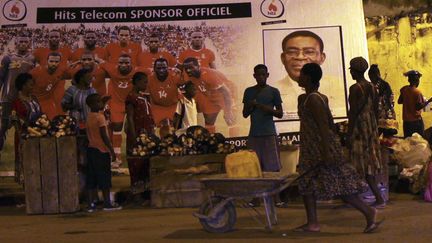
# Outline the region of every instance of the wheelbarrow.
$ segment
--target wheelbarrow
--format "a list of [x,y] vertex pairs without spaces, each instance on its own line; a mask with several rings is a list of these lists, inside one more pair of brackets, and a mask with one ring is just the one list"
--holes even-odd
[[[218,174],[211,177],[199,179],[205,188],[211,192],[209,199],[200,206],[199,211],[192,215],[198,218],[201,224],[206,231],[214,233],[224,233],[232,230],[236,222],[236,210],[235,203],[242,202],[243,207],[248,208],[254,211],[253,218],[259,223],[265,226],[266,229],[271,232],[273,225],[277,225],[277,216],[273,200],[273,196],[290,186],[298,178],[298,174],[287,175],[283,175],[277,172],[264,172],[262,178],[227,178],[226,174]],[[250,198],[262,198],[264,203],[265,219],[263,223],[262,214],[256,209],[248,204]]]

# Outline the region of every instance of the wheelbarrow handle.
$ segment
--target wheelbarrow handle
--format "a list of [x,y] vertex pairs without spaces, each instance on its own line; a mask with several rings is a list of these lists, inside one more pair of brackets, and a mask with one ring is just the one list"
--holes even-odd
[[322,164],[318,164],[311,168],[306,171],[298,176],[293,180],[289,182],[285,183],[280,187],[278,191],[280,192],[284,190],[288,187],[290,186],[299,180],[312,172],[316,171],[319,168],[323,166]]

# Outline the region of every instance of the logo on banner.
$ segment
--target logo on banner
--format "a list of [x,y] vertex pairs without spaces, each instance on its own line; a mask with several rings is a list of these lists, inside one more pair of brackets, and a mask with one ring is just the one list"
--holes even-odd
[[263,0],[260,7],[261,12],[265,17],[272,18],[277,18],[281,17],[284,13],[284,5],[281,0]]
[[27,8],[25,4],[22,0],[7,0],[3,7],[3,15],[7,20],[14,21],[20,21],[24,19],[27,13]]

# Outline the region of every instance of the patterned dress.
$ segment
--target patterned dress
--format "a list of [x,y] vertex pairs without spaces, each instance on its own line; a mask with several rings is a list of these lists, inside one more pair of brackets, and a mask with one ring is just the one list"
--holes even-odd
[[[332,115],[328,107],[328,103],[321,97],[325,95],[315,92],[308,95],[303,103],[298,103],[298,112],[300,119],[300,156],[297,170],[301,174],[306,173],[303,177],[299,179],[299,192],[303,195],[312,195],[319,200],[329,200],[339,196],[349,195],[361,193],[367,190],[367,184],[363,181],[350,164],[345,162],[339,138],[333,128],[334,124]],[[313,117],[311,111],[307,109],[305,105],[308,99],[312,95],[319,95],[323,102],[323,107],[326,109],[327,117],[330,127],[329,137],[323,139],[320,135],[318,124]],[[331,162],[325,163],[322,159],[320,148],[320,143],[329,143]]]
[[41,108],[38,102],[35,97],[32,97],[28,100],[24,100],[18,97],[12,103],[12,110],[16,112],[17,119],[19,119],[16,126],[14,143],[15,153],[15,181],[22,185],[24,184],[24,174],[22,156],[22,143],[21,136],[22,132],[26,129],[28,125],[36,120],[42,113]]
[[373,106],[373,96],[369,94],[368,96],[360,85],[362,93],[363,91],[364,102],[361,104],[363,108],[360,111],[356,118],[353,128],[352,134],[350,138],[351,146],[350,156],[351,164],[352,162],[362,176],[369,175],[376,175],[380,173],[383,166],[382,166],[377,122]]

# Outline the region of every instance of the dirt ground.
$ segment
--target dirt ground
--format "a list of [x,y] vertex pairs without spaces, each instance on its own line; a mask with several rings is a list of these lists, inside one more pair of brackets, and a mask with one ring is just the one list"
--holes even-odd
[[[79,212],[74,214],[56,215],[43,215],[27,216],[24,208],[18,208],[14,206],[0,206],[0,243],[19,242],[130,242],[206,242],[210,241],[225,242],[258,242],[281,241],[310,242],[431,242],[432,236],[432,204],[424,202],[408,194],[391,194],[391,202],[386,209],[380,211],[380,219],[385,217],[385,221],[378,233],[370,234],[361,233],[365,225],[364,219],[358,212],[351,208],[347,208],[337,204],[319,204],[319,217],[322,229],[321,233],[293,233],[291,229],[305,222],[305,216],[303,207],[301,203],[292,203],[288,208],[278,209],[279,224],[273,232],[269,233],[250,217],[249,210],[237,207],[237,222],[234,231],[223,234],[214,234],[205,232],[196,218],[191,215],[197,210],[192,208],[174,209],[154,209],[146,207],[126,205],[123,210],[114,212],[105,212],[100,210],[94,213]],[[258,209],[263,211],[263,206]]]

